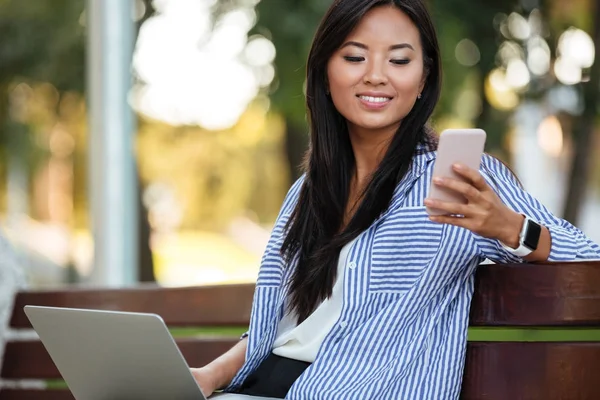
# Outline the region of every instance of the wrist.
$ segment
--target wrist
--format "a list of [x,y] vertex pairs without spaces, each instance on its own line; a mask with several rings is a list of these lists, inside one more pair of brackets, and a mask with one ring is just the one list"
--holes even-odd
[[510,216],[507,218],[507,222],[505,231],[504,236],[500,241],[510,248],[517,249],[520,244],[520,236],[521,232],[525,218],[522,214],[517,213],[511,210]]
[[221,367],[212,363],[202,367],[205,372],[210,383],[213,387],[213,391],[227,386],[228,382],[226,382],[226,378]]

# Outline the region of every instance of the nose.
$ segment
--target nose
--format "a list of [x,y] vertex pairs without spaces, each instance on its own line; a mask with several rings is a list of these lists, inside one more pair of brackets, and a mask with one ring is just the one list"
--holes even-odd
[[387,84],[388,80],[387,76],[385,72],[384,63],[378,60],[371,60],[367,66],[367,70],[363,78],[363,82],[366,84],[374,85],[374,86]]

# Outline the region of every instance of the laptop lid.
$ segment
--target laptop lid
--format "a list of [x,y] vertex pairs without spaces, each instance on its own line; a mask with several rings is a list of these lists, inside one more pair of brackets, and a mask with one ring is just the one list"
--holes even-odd
[[153,314],[32,306],[25,306],[24,310],[32,325],[74,396],[78,400],[163,400],[168,398],[184,400],[206,400],[192,375],[186,362],[161,317]]

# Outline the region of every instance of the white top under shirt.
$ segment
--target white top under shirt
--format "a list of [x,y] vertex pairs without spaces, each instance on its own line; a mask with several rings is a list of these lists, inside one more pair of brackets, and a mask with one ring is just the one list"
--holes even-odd
[[298,325],[296,315],[286,314],[279,323],[277,334],[273,347],[272,353],[279,356],[312,363],[315,359],[322,343],[327,335],[338,320],[342,311],[343,297],[344,275],[347,259],[351,245],[357,240],[355,239],[341,248],[337,269],[337,275],[331,296],[323,301],[308,318]]

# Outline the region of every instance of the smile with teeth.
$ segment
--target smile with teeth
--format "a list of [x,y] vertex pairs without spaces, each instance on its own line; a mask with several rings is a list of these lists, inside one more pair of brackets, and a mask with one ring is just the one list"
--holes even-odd
[[391,98],[387,97],[379,97],[363,96],[359,96],[359,98],[365,101],[372,103],[382,103],[387,102],[391,100]]

